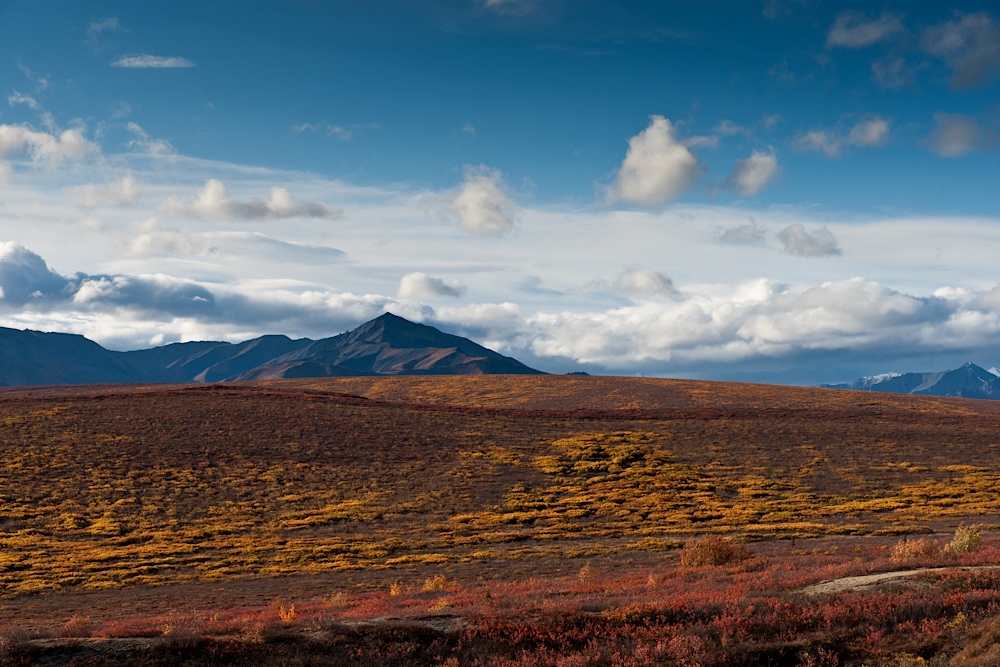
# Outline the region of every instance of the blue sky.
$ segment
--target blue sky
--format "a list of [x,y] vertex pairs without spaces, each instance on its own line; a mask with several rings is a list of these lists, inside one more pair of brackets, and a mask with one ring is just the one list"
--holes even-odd
[[855,4],[814,0],[683,3],[511,0],[324,2],[0,2],[0,282],[0,325],[77,332],[120,350],[192,338],[237,340],[265,333],[327,337],[387,310],[470,336],[546,370],[742,379],[812,384],[883,371],[926,370],[965,362],[1000,365],[1000,276],[994,267],[1000,240],[1000,14],[990,2]]

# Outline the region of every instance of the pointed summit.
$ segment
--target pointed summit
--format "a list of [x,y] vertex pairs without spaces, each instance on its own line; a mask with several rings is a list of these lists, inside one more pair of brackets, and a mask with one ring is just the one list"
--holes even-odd
[[503,356],[468,339],[443,332],[434,327],[413,322],[390,313],[386,313],[352,330],[331,338],[321,340],[277,358],[235,378],[240,380],[345,375],[417,375],[440,374],[536,374],[541,373],[509,357]]

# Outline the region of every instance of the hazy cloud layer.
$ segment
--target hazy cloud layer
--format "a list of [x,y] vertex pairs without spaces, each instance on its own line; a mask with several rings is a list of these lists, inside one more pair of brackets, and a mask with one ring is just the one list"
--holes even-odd
[[981,290],[941,289],[931,296],[917,296],[861,278],[795,286],[764,279],[729,284],[690,286],[678,291],[664,274],[637,265],[624,271],[614,285],[620,293],[638,298],[630,305],[608,309],[545,310],[526,312],[515,303],[483,303],[437,308],[411,303],[415,299],[460,295],[461,285],[416,272],[403,277],[397,298],[375,294],[360,295],[317,288],[292,290],[275,284],[223,286],[159,274],[59,275],[39,255],[13,242],[0,244],[0,323],[83,333],[110,345],[124,340],[166,342],[181,339],[238,339],[275,331],[333,335],[388,310],[417,321],[423,321],[476,338],[499,350],[549,364],[571,362],[615,369],[652,369],[664,372],[678,364],[751,362],[813,353],[880,354],[905,348],[918,355],[945,350],[983,348],[1000,344],[1000,286]]
[[512,199],[506,194],[501,172],[482,165],[478,167],[465,166],[464,179],[457,193],[450,201],[447,208],[458,218],[458,225],[461,229],[478,235],[497,236],[507,233],[515,227],[518,216],[518,210]]
[[280,187],[272,187],[269,200],[253,198],[241,202],[231,197],[223,183],[216,179],[210,179],[198,190],[196,199],[190,201],[175,197],[167,199],[161,207],[163,211],[176,215],[203,218],[218,218],[234,220],[256,220],[279,219],[299,217],[324,218],[340,218],[344,211],[330,207],[323,203],[297,203],[288,190]]
[[692,183],[699,167],[699,161],[683,142],[678,140],[675,129],[669,120],[661,116],[653,115],[649,126],[639,134],[631,138],[626,156],[618,171],[616,182],[608,191],[608,201],[613,202],[623,202],[651,206],[659,206],[681,195]]
[[92,208],[105,204],[110,204],[118,206],[128,206],[136,203],[141,195],[141,186],[130,172],[118,180],[102,185],[89,184],[79,187],[80,205],[86,208]]
[[835,237],[827,228],[823,227],[810,232],[801,224],[792,224],[779,232],[778,237],[787,253],[807,257],[818,257],[839,255],[842,251]]
[[872,18],[861,12],[848,11],[838,15],[833,25],[828,32],[827,41],[828,47],[863,48],[885,40],[902,31],[903,27],[899,17],[891,13],[883,13],[879,18]]

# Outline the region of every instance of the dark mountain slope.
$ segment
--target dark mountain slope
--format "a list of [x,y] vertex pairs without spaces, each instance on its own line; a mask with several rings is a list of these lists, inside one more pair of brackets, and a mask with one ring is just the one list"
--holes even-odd
[[62,333],[47,333],[28,330],[24,331],[0,327],[0,385],[80,384],[93,383],[124,383],[141,381],[135,370],[122,357],[120,353],[110,351],[82,336]]
[[309,339],[293,340],[283,335],[269,335],[236,344],[216,341],[177,343],[150,349],[125,352],[110,351],[79,335],[0,329],[0,385],[21,385],[151,382],[206,382],[260,379],[380,375],[441,374],[532,374],[540,372],[459,336],[444,333],[434,328],[387,314],[346,333],[316,342]]
[[325,375],[377,374],[382,375],[453,374],[535,374],[540,373],[511,358],[499,354],[464,338],[442,332],[433,327],[411,322],[403,318],[387,313],[344,334],[315,342],[296,351],[290,352],[235,379],[259,379],[281,377],[313,377],[299,374],[301,364],[317,364],[312,367],[328,369]]

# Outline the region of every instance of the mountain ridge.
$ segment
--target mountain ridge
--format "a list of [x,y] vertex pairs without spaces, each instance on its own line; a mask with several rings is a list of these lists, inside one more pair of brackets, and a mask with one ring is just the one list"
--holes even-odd
[[0,386],[34,385],[184,382],[218,382],[267,379],[383,375],[469,374],[537,374],[541,372],[462,337],[386,313],[354,329],[323,340],[293,339],[283,335],[266,335],[238,343],[218,341],[194,341],[123,352],[109,350],[80,335],[0,328]]
[[848,383],[819,385],[825,388],[870,391],[919,395],[1000,400],[1000,377],[988,370],[969,362],[958,368],[946,371],[915,373],[888,373],[860,378]]

